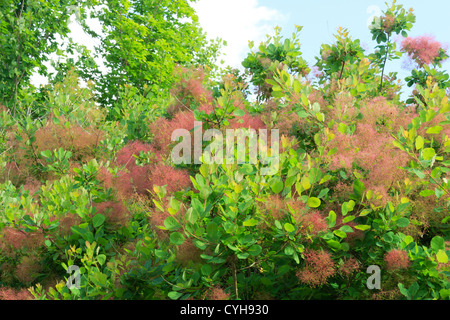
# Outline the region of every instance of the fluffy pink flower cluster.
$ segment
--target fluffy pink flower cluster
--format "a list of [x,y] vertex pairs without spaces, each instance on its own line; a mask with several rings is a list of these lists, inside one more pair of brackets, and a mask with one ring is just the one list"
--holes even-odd
[[314,211],[300,216],[297,220],[301,226],[301,233],[305,235],[315,236],[320,232],[327,229],[328,226],[324,216],[318,212]]
[[229,300],[230,298],[230,294],[225,292],[223,289],[217,286],[216,286],[209,289],[206,294],[206,298],[209,300]]
[[428,65],[434,62],[440,55],[442,44],[434,39],[434,37],[430,36],[419,36],[414,38],[410,37],[404,38],[401,43],[402,50],[406,52],[410,57],[412,59],[421,67]]
[[[119,175],[114,185],[121,195],[128,196],[135,192],[142,195],[148,195],[148,190],[152,191],[154,185],[162,186],[166,185],[168,194],[181,190],[191,185],[188,172],[184,170],[179,170],[162,162],[163,154],[168,151],[159,149],[152,144],[145,144],[139,141],[135,141],[129,143],[118,152],[116,161],[119,166],[125,165],[126,170]],[[134,155],[138,156],[141,151],[146,152],[151,152],[155,154],[152,163],[141,166],[136,164]]]
[[306,264],[305,268],[297,272],[297,278],[302,282],[312,287],[317,287],[322,285],[326,283],[328,279],[333,276],[336,272],[334,262],[332,258],[330,253],[322,250],[307,250],[304,254]]
[[[392,145],[392,138],[389,134],[390,131],[397,131],[401,126],[406,127],[406,123],[410,122],[414,115],[405,111],[401,111],[382,97],[378,97],[371,100],[361,106],[359,110],[363,118],[357,123],[355,132],[353,134],[343,133],[336,129],[335,134],[335,138],[331,140],[328,146],[330,150],[336,147],[337,151],[330,158],[330,169],[335,170],[344,169],[352,173],[354,166],[360,169],[364,177],[362,181],[367,189],[375,192],[383,197],[383,202],[386,202],[389,189],[394,182],[400,180],[406,173],[400,168],[406,165],[407,161],[402,152]],[[349,115],[357,114],[357,112],[351,109],[356,107],[349,106],[347,112]]]
[[386,263],[386,268],[391,271],[401,269],[405,269],[409,267],[410,261],[407,252],[401,250],[395,249],[390,251],[385,255],[384,259]]

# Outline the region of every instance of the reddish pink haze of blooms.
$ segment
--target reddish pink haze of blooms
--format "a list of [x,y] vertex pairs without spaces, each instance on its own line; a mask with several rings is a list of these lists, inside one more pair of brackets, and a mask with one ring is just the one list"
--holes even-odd
[[98,173],[97,178],[103,185],[106,189],[113,187],[113,176],[108,170],[108,169],[102,166],[99,170]]
[[[246,113],[242,117],[238,117],[232,120],[231,123],[231,127],[234,129],[244,128],[248,128],[253,129],[257,131],[260,129],[265,129],[266,127],[264,123],[260,117],[258,116],[252,116]],[[242,119],[244,121],[242,123],[238,122],[239,119]]]
[[[203,252],[195,246],[195,245],[191,239],[187,239],[185,242],[177,247],[176,257],[176,261],[182,265],[182,266],[186,267],[191,263],[197,263],[202,261],[201,255]],[[161,215],[161,218],[165,216],[167,218],[168,215]],[[163,225],[165,218],[160,225]]]
[[401,43],[402,50],[408,53],[409,56],[421,66],[430,64],[439,56],[442,45],[441,43],[435,40],[433,36],[421,36],[413,38],[411,37],[404,38]]
[[308,78],[311,80],[315,78],[319,78],[323,76],[323,72],[321,71],[319,67],[315,66],[314,65],[311,69],[310,73]]
[[108,222],[114,225],[126,225],[129,217],[128,212],[122,201],[114,202],[116,201],[108,201],[104,202],[98,203],[95,206],[98,213],[103,214],[106,218]]
[[7,250],[8,246],[16,250],[20,249],[24,247],[30,249],[34,249],[38,247],[43,244],[44,240],[42,233],[38,232],[27,232],[9,227],[5,227],[2,231],[0,235],[1,240],[0,245],[0,250]]
[[21,261],[16,267],[16,276],[22,283],[30,285],[36,278],[42,270],[41,266],[38,261],[36,256],[28,257],[29,256],[24,256]]
[[128,169],[135,165],[136,156],[139,156],[140,152],[149,153],[154,153],[159,160],[160,155],[154,149],[150,144],[146,144],[139,141],[134,141],[128,143],[121,149],[117,153],[117,159],[116,161],[118,165],[124,165]]
[[[71,227],[74,226],[78,225],[82,222],[81,218],[78,214],[72,213],[67,213],[65,216],[58,218],[59,223],[58,232],[61,236],[67,236],[71,234]],[[55,216],[49,219],[51,221],[55,220]]]
[[307,234],[312,236],[316,236],[319,232],[327,229],[327,222],[326,222],[324,217],[318,212],[312,212],[301,216],[298,220],[302,227],[301,231],[303,234]]
[[185,170],[180,169],[176,169],[170,166],[160,163],[151,165],[147,165],[142,167],[138,166],[131,167],[129,172],[123,173],[119,178],[116,187],[122,196],[128,196],[135,192],[142,195],[148,195],[148,190],[153,191],[153,185],[162,186],[167,185],[166,189],[169,195],[192,185],[189,177],[189,173]]
[[317,287],[322,285],[326,283],[328,279],[334,275],[336,271],[334,266],[334,262],[331,257],[331,253],[321,250],[307,250],[304,254],[306,264],[306,268],[297,272],[297,276],[300,281],[312,287]]
[[205,297],[209,300],[229,300],[230,298],[230,294],[225,292],[222,288],[216,286],[211,288],[207,291],[207,296]]
[[214,108],[210,105],[212,104],[207,103],[205,104],[203,104],[198,107],[198,111],[203,111],[207,114],[209,115],[210,114],[214,111]]
[[387,269],[391,271],[399,269],[405,269],[409,267],[410,261],[408,255],[405,251],[404,251],[396,249],[390,251],[385,255],[384,260],[385,260]]
[[[154,137],[152,141],[152,146],[161,154],[166,155],[170,154],[171,145],[174,143],[171,139],[172,137],[172,133],[177,129],[184,129],[189,131],[193,129],[194,127],[195,118],[193,112],[187,111],[181,111],[176,114],[172,120],[169,120],[164,118],[160,118],[154,122],[149,125],[149,129],[152,134],[154,134]],[[205,111],[207,108],[205,105]]]
[[204,79],[205,75],[203,68],[193,69],[189,69],[182,67],[175,71],[180,77],[179,83],[175,83],[171,91],[172,94],[177,96],[181,101],[184,98],[190,98],[198,102],[207,99],[211,98],[210,92],[206,90],[203,84]]
[[33,300],[33,297],[31,293],[26,288],[22,289],[17,289],[5,287],[0,287],[0,300]]
[[349,257],[351,258],[346,258],[343,263],[340,267],[339,272],[340,273],[345,276],[348,277],[354,272],[360,269],[360,262],[353,257]]
[[30,193],[30,195],[34,195],[40,188],[42,184],[40,181],[32,177],[27,177],[23,186],[24,191],[25,190],[28,190]]
[[[378,97],[369,101],[361,106],[360,111],[363,117],[357,124],[355,132],[351,134],[342,133],[335,129],[335,139],[331,140],[328,145],[329,151],[333,148],[337,148],[337,152],[330,157],[330,169],[334,170],[343,169],[353,171],[353,163],[365,171],[365,176],[362,180],[368,190],[372,190],[383,196],[380,205],[384,204],[388,199],[388,191],[395,181],[400,181],[406,174],[405,170],[400,168],[407,164],[408,159],[404,157],[403,152],[392,145],[392,138],[389,134],[390,131],[395,131],[405,124],[407,119],[411,121],[414,114],[396,110],[395,105],[390,104],[385,98]],[[337,188],[339,195],[345,197],[342,188]],[[350,106],[349,110],[353,113]]]
[[395,27],[395,16],[391,14],[387,14],[382,18],[383,22],[382,21],[382,26],[385,32],[390,33],[392,32],[394,27]]
[[167,194],[171,194],[177,191],[182,190],[192,185],[189,174],[187,170],[177,169],[167,165],[159,164],[151,169],[151,172],[149,178],[153,185],[161,186],[166,185]]
[[286,204],[283,200],[278,194],[273,194],[275,195],[270,195],[266,202],[261,203],[263,214],[266,215],[270,218],[276,220],[280,220],[284,217],[286,209]]
[[141,195],[145,195],[148,193],[147,189],[153,189],[148,177],[150,165],[142,166],[133,165],[129,170],[129,172],[122,172],[118,177],[114,186],[121,196],[127,197],[131,195],[135,192]]

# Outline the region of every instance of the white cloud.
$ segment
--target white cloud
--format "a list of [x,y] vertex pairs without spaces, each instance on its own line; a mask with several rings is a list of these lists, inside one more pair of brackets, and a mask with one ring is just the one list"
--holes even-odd
[[230,0],[224,1],[200,0],[192,5],[198,15],[200,25],[207,34],[209,38],[213,39],[218,37],[228,42],[222,51],[226,55],[220,58],[225,61],[225,65],[229,65],[233,67],[242,68],[241,64],[246,55],[249,51],[248,45],[248,41],[254,41],[255,46],[266,39],[266,34],[274,34],[273,28],[286,17],[276,10],[266,7],[258,5],[258,0]]

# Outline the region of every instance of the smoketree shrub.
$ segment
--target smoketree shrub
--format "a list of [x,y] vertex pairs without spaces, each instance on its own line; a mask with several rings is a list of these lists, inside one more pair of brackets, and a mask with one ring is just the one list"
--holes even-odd
[[[248,101],[247,85],[236,73],[226,74],[219,83],[203,68],[180,67],[167,77],[175,81],[167,96],[152,95],[142,86],[125,85],[116,91],[121,97],[114,108],[106,110],[97,106],[93,87],[80,88],[75,71],[49,85],[42,114],[38,116],[26,111],[14,115],[3,107],[0,113],[0,299],[171,299],[175,300],[280,299],[342,299],[391,300],[450,299],[449,273],[450,269],[449,196],[450,108],[449,93],[436,76],[415,84],[418,95],[413,104],[400,99],[400,87],[394,77],[383,76],[383,65],[396,54],[389,35],[409,29],[414,16],[393,3],[372,30],[384,55],[368,56],[344,28],[338,30],[335,44],[322,47],[313,78],[301,57],[297,38],[282,41],[278,31],[245,59],[252,85],[259,86],[257,102]],[[225,135],[228,129],[241,130],[249,136],[248,147],[241,149],[242,143],[234,140],[230,163],[204,152],[201,164],[176,164],[171,154],[178,141],[171,140],[174,129],[185,129],[193,135],[196,129],[193,121],[203,121],[203,130],[214,129]],[[251,137],[262,137],[260,129],[279,129],[279,138],[253,151]],[[418,57],[422,52],[408,41],[402,49]],[[214,141],[203,141],[203,151]],[[267,156],[275,156],[268,164]]]

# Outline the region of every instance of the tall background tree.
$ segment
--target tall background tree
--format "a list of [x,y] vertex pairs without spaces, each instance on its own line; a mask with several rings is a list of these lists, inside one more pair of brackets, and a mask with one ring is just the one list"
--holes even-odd
[[[0,49],[2,53],[0,60],[0,100],[15,113],[18,104],[25,95],[37,91],[30,87],[30,78],[36,72],[43,76],[50,77],[51,82],[61,81],[70,69],[75,68],[78,74],[85,80],[93,80],[96,84],[97,101],[104,107],[117,106],[120,99],[120,92],[127,86],[131,86],[146,97],[150,92],[158,97],[166,94],[173,81],[173,70],[176,65],[191,66],[202,65],[217,71],[216,61],[222,40],[207,41],[206,35],[200,27],[194,10],[190,5],[191,0],[86,0],[82,1],[66,0],[53,0],[49,1],[31,0],[16,1],[6,0],[0,3]],[[70,29],[70,17],[75,13],[78,21],[86,32],[99,42],[94,53],[84,47],[78,45],[69,37]],[[46,65],[53,53],[67,59],[52,63],[58,73],[52,77]],[[97,18],[103,26],[101,34],[94,31],[89,25],[87,20],[89,12],[91,18]],[[106,68],[102,74],[94,61],[94,57],[102,58]],[[68,53],[78,52],[77,58],[69,58]],[[26,87],[32,90],[21,93]],[[63,42],[69,45],[63,48]]]
[[215,69],[215,62],[220,46],[220,40],[208,42],[205,34],[199,26],[196,13],[187,0],[100,0],[91,14],[91,18],[98,18],[102,25],[103,36],[86,27],[86,31],[94,37],[100,40],[100,44],[96,48],[96,53],[103,58],[107,70],[106,74],[96,78],[97,88],[99,93],[98,102],[104,106],[111,107],[120,99],[120,90],[129,85],[139,90],[144,95],[151,93],[157,96],[161,95],[173,82],[173,70],[176,65],[192,66],[199,65],[205,65]]
[[59,46],[58,39],[63,40],[67,38],[70,31],[69,25],[74,6],[80,8],[79,12],[81,17],[85,16],[85,6],[91,4],[90,0],[85,1],[65,0],[51,0],[47,1],[37,0],[1,0],[0,6],[0,101],[11,109],[15,115],[18,102],[21,97],[21,89],[29,87],[32,74],[37,71],[40,75],[48,76],[48,70],[45,62],[49,61],[51,53],[57,53]]

